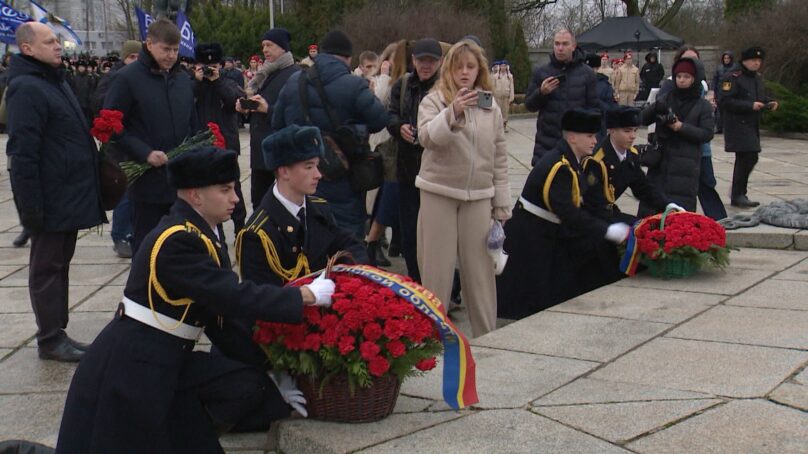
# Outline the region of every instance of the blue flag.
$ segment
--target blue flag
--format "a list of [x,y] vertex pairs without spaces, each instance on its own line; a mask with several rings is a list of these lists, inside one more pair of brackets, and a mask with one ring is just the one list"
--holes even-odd
[[176,22],[181,34],[181,40],[179,48],[179,55],[185,57],[194,58],[195,54],[195,37],[190,23],[185,15],[184,11],[181,10],[177,12]]
[[145,12],[136,6],[135,8],[141,40],[142,41],[146,41],[147,30],[150,24],[154,22],[154,18],[149,14]]
[[43,7],[32,0],[30,0],[31,16],[33,19],[49,26],[61,41],[72,41],[79,45],[83,43],[67,21],[51,13]]
[[15,34],[17,27],[23,23],[34,20],[30,16],[14,9],[4,1],[0,0],[0,42],[8,44],[15,44]]

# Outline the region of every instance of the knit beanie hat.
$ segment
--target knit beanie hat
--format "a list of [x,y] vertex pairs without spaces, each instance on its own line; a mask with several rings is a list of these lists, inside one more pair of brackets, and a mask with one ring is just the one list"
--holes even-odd
[[279,27],[271,29],[264,33],[262,40],[267,40],[273,42],[287,52],[290,50],[290,46],[291,36],[290,32],[284,28]]
[[346,57],[351,57],[353,53],[353,45],[347,35],[340,31],[336,30],[328,33],[325,36],[321,41],[319,47],[321,52]]
[[123,43],[121,51],[121,58],[125,59],[127,57],[133,53],[139,53],[142,48],[142,42],[133,40],[128,40]]
[[687,59],[682,59],[674,64],[672,73],[674,76],[679,73],[685,73],[689,74],[695,78],[696,76],[696,69],[695,65],[691,60]]

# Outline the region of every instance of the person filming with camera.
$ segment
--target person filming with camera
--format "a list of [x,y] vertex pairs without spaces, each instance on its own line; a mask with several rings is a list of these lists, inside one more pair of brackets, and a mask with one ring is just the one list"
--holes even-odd
[[[675,88],[643,109],[642,114],[642,123],[646,125],[656,122],[656,142],[659,153],[658,162],[649,162],[648,178],[665,196],[669,200],[689,211],[695,211],[698,193],[702,144],[711,140],[713,136],[714,123],[711,104],[701,97],[701,81],[704,76],[703,66],[698,60],[690,58],[681,58],[674,63],[672,74],[675,82]],[[658,212],[655,208],[641,202],[637,216],[646,216]]]

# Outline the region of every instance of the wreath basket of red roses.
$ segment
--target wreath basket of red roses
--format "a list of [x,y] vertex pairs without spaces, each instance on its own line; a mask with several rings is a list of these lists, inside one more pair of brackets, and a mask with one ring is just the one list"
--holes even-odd
[[648,267],[649,272],[652,276],[666,278],[682,278],[693,274],[703,267],[708,266],[724,269],[729,263],[730,248],[726,244],[726,233],[724,228],[714,220],[698,213],[666,210],[666,212],[645,218],[637,223],[631,233],[623,262],[625,270],[629,275],[634,274],[637,261]]
[[[307,409],[310,418],[344,422],[367,422],[379,420],[391,414],[396,402],[402,381],[409,377],[422,374],[434,368],[442,345],[433,321],[391,290],[368,279],[346,272],[350,266],[333,267],[342,254],[338,254],[331,259],[324,273],[337,284],[330,308],[308,306],[304,308],[303,322],[298,325],[257,321],[253,338],[264,350],[274,370],[283,370],[294,376],[307,401]],[[312,282],[313,275],[290,282],[289,286],[302,286]],[[370,267],[356,266],[362,270]]]

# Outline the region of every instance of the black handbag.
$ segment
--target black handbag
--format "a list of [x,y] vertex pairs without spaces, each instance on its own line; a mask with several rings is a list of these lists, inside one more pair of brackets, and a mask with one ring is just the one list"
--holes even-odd
[[637,146],[638,150],[640,153],[640,161],[641,165],[650,168],[658,166],[662,159],[662,152],[663,154],[662,146],[659,141],[653,133],[649,135],[649,144]]

